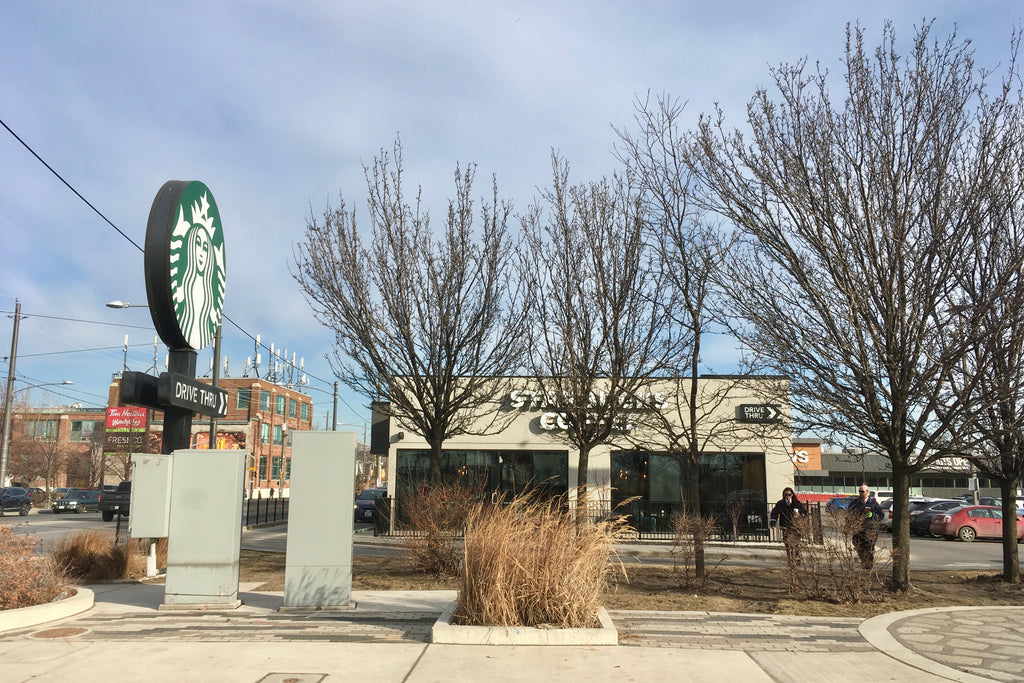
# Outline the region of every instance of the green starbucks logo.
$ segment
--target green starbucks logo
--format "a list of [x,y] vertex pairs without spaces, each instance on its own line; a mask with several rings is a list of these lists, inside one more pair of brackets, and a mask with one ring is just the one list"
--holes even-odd
[[184,187],[177,205],[177,214],[169,240],[170,289],[176,318],[183,338],[192,349],[202,349],[210,343],[220,322],[225,293],[226,279],[223,235],[219,213],[211,192],[203,183],[193,181]]

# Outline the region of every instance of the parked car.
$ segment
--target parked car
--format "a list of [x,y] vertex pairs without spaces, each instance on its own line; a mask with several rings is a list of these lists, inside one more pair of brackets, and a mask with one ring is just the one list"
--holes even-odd
[[890,490],[885,491],[873,492],[870,495],[876,499],[880,506],[886,502],[891,500],[893,496],[893,492]]
[[[931,533],[950,539],[956,538],[965,542],[970,542],[978,538],[1001,538],[1003,526],[1002,512],[1001,508],[992,506],[966,506],[933,517],[930,526]],[[1015,515],[1018,539],[1024,539],[1024,519]]]
[[950,512],[963,506],[963,501],[955,500],[940,500],[936,501],[916,501],[911,503],[909,511],[910,519],[909,525],[911,534],[918,535],[931,535],[930,527],[932,518],[939,514]]
[[0,517],[6,512],[12,512],[16,511],[22,516],[28,515],[32,505],[31,497],[29,491],[25,488],[12,486],[0,489]]
[[836,497],[829,500],[826,504],[826,511],[846,510],[851,502],[856,498],[854,497],[847,496],[845,497]]
[[98,490],[90,489],[74,489],[58,500],[51,505],[51,510],[56,514],[63,512],[73,512],[78,513],[99,510],[99,505],[102,493]]
[[369,522],[374,520],[376,512],[376,499],[387,496],[387,490],[385,486],[384,488],[374,488],[366,489],[357,496],[354,506],[355,521]]

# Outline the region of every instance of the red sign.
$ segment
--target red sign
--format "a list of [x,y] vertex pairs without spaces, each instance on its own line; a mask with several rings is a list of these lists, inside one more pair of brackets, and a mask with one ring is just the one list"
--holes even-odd
[[107,409],[106,422],[106,430],[119,430],[144,431],[147,426],[147,409],[143,407],[137,407],[128,406],[124,407],[112,407]]

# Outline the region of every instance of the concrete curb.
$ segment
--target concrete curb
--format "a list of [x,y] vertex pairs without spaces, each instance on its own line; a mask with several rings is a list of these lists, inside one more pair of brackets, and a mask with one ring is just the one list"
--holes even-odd
[[0,611],[0,632],[15,630],[30,627],[76,615],[92,608],[95,602],[93,590],[81,587],[75,587],[76,594],[70,597],[44,604],[21,608]]
[[600,628],[554,628],[451,625],[451,620],[457,606],[457,602],[451,602],[432,627],[431,642],[435,644],[476,645],[502,645],[521,646],[532,645],[573,646],[596,645],[615,646],[619,643],[617,630],[607,612],[602,606],[598,611],[598,617],[601,624]]
[[[889,628],[898,621],[919,615],[955,611],[979,610],[978,606],[964,606],[960,607],[940,607],[887,613],[866,619],[859,627],[859,632],[873,647],[891,657],[933,675],[962,683],[992,683],[992,679],[971,674],[945,665],[928,658],[909,649],[901,643],[890,633]],[[992,606],[983,608],[988,610],[1009,609],[1020,609],[1016,607],[1007,607]]]

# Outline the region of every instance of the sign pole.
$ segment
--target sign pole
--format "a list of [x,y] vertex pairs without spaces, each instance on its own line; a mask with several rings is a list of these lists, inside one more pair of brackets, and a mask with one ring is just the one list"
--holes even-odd
[[[191,442],[191,430],[194,411],[190,409],[172,406],[166,406],[164,410],[164,428],[161,453],[170,454],[179,449],[189,449]],[[175,373],[189,377],[195,377],[197,358],[197,353],[191,349],[173,349],[169,351],[168,368],[168,373]]]

